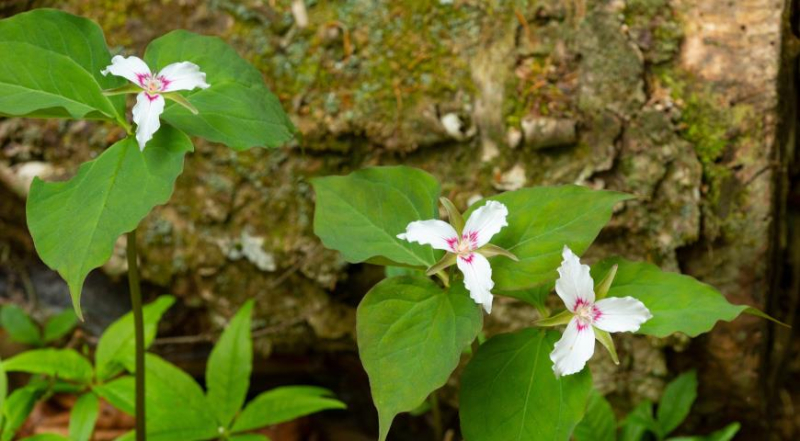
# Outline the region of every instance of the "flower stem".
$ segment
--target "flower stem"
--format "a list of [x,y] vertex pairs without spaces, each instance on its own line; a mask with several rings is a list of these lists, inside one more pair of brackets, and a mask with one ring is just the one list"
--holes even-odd
[[135,337],[135,363],[136,367],[135,376],[135,423],[136,441],[144,441],[146,437],[145,412],[145,400],[144,329],[142,303],[137,257],[136,240],[136,229],[127,234],[127,256],[129,288],[134,319]]
[[437,395],[438,391],[434,390],[430,396],[432,415],[434,432],[434,436],[436,441],[443,441],[443,424],[440,403]]

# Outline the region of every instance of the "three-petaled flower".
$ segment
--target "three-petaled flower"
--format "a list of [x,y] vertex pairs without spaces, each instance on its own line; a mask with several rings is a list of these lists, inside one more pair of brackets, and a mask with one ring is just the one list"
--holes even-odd
[[[141,90],[137,96],[136,105],[132,108],[133,120],[136,125],[136,136],[140,149],[144,150],[146,144],[160,127],[159,117],[165,106],[164,94],[182,90],[191,90],[195,88],[204,89],[210,87],[206,82],[206,76],[196,64],[186,61],[169,64],[158,72],[152,72],[144,61],[134,56],[126,57],[118,55],[112,58],[112,64],[102,71],[103,76],[109,74],[126,78]],[[179,96],[171,94],[167,97],[172,97],[177,102],[188,107],[188,103]],[[121,93],[129,92],[128,88],[121,88]]]
[[464,284],[475,302],[482,305],[487,313],[491,313],[493,296],[491,292],[494,286],[492,279],[492,270],[487,257],[502,255],[517,260],[513,254],[497,246],[488,243],[491,238],[507,225],[508,208],[500,202],[490,201],[474,211],[465,224],[461,215],[449,200],[442,198],[441,200],[448,212],[451,224],[436,219],[411,222],[406,228],[406,232],[398,235],[399,239],[431,246],[436,249],[447,251],[444,257],[437,263],[428,269],[428,274],[432,276],[455,263],[464,275]]
[[[601,299],[596,301],[593,280],[588,266],[581,264],[579,259],[566,245],[562,252],[563,260],[558,272],[560,277],[556,282],[555,289],[560,298],[564,301],[567,311],[538,323],[545,326],[563,323],[568,319],[568,324],[561,338],[555,345],[550,357],[554,364],[553,369],[557,376],[574,374],[581,371],[594,352],[596,338],[612,352],[612,357],[617,358],[608,332],[636,332],[641,325],[653,316],[642,302],[632,297],[614,297]],[[598,289],[600,298],[605,295],[613,279],[616,269],[614,267]]]

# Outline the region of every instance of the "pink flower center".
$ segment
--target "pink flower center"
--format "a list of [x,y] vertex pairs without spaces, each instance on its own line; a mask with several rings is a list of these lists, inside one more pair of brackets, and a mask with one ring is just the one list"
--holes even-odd
[[602,316],[602,312],[592,303],[580,298],[576,300],[574,307],[574,313],[578,320],[578,326],[579,330],[585,329],[587,326],[591,325]]
[[452,238],[447,240],[448,245],[452,251],[454,253],[462,257],[468,255],[473,251],[478,248],[478,237],[477,232],[466,232],[462,234],[461,238]]
[[170,82],[165,77],[149,74],[137,74],[137,78],[140,85],[149,96],[157,96],[161,92],[165,91]]

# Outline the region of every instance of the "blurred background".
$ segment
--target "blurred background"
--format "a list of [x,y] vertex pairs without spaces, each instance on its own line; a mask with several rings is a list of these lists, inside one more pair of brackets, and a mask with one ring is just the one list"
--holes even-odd
[[[477,198],[527,186],[571,183],[632,193],[639,197],[623,205],[586,256],[589,263],[613,253],[690,274],[720,289],[731,302],[751,304],[788,323],[795,323],[800,295],[800,197],[797,160],[798,2],[790,0],[340,0],[1,0],[0,18],[38,7],[54,7],[91,18],[103,28],[112,51],[142,56],[148,41],[179,27],[222,37],[259,68],[300,131],[295,141],[281,149],[240,152],[197,140],[169,205],[157,208],[139,228],[146,299],[169,292],[179,299],[162,323],[154,350],[201,380],[208,351],[225,322],[247,298],[256,298],[254,337],[257,355],[251,393],[284,384],[305,383],[327,386],[351,407],[347,412],[321,414],[270,431],[274,441],[375,439],[377,421],[355,345],[355,308],[365,292],[385,275],[380,267],[346,264],[338,253],[325,250],[312,231],[314,196],[308,181],[315,176],[347,173],[365,166],[401,163],[425,169],[443,182],[443,192],[462,209]],[[618,339],[619,368],[601,350],[591,363],[596,385],[621,417],[643,399],[658,400],[666,383],[680,372],[698,369],[699,399],[679,433],[708,433],[736,420],[743,424],[739,439],[791,440],[800,438],[800,362],[795,332],[746,315],[692,341],[680,335],[661,340],[625,334]],[[25,198],[33,175],[53,180],[66,178],[125,133],[113,126],[94,123],[0,119],[0,299],[44,316],[70,306],[65,283],[37,259],[25,222]],[[129,309],[123,236],[111,261],[88,278],[82,300],[87,320],[69,344],[90,346],[106,325]],[[534,308],[513,299],[499,297],[485,327],[488,335],[527,326],[538,316]],[[430,439],[429,415],[399,417],[392,432],[396,440]],[[37,410],[28,430],[59,424],[69,404],[55,401]],[[446,427],[457,430],[457,373],[444,392]],[[131,422],[111,414],[105,424],[110,432]],[[23,349],[0,337],[0,357]]]

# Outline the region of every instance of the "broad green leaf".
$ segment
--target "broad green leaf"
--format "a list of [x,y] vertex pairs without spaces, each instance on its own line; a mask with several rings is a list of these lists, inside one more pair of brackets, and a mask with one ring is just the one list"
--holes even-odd
[[175,179],[182,172],[184,155],[194,148],[186,135],[168,126],[162,126],[142,153],[135,139],[130,137],[118,142],[102,153],[99,158],[83,164],[75,177],[66,182],[46,183],[37,178],[32,183],[27,205],[28,225],[38,254],[49,267],[57,271],[68,283],[76,312],[80,318],[80,296],[85,278],[91,270],[102,265],[110,258],[115,242],[119,236],[134,229],[153,207],[168,201],[173,191]]
[[268,89],[260,72],[236,53],[232,48],[219,38],[200,35],[177,29],[149,43],[144,59],[152,69],[157,70],[175,62],[188,61],[197,64],[205,74],[210,87],[206,89],[191,91],[186,94],[188,100],[199,112],[196,116],[182,106],[169,101],[161,118],[189,134],[225,144],[237,150],[242,150],[252,147],[278,147],[292,138],[295,129],[288,117],[284,112],[278,99]]
[[443,386],[459,362],[462,352],[476,337],[482,326],[482,313],[460,282],[446,292],[428,278],[412,276],[401,276],[383,280],[372,288],[361,301],[357,311],[357,337],[360,357],[369,377],[373,401],[379,413],[380,439],[385,440],[394,417],[399,413],[414,410],[435,390]]
[[323,388],[308,386],[284,386],[262,393],[249,403],[235,421],[232,430],[234,432],[242,432],[288,421],[324,410],[333,409],[346,409],[345,404],[335,399],[330,391]]
[[9,335],[10,339],[18,343],[35,346],[42,346],[42,340],[40,330],[27,313],[20,307],[16,305],[10,304],[0,308],[0,323]]
[[678,331],[693,337],[711,330],[718,320],[731,321],[747,310],[748,306],[730,304],[716,289],[689,276],[663,271],[649,263],[637,263],[618,258],[611,258],[601,261],[592,267],[592,277],[598,281],[614,263],[619,265],[618,271],[608,293],[608,297],[622,297],[631,296],[643,302],[654,316],[642,325],[638,332],[662,338]]
[[[103,76],[100,72],[109,65],[111,57],[101,29],[97,24],[88,19],[52,9],[36,9],[0,21],[0,41],[26,43],[68,58],[81,67],[93,77],[102,89],[109,89],[117,87],[126,81],[113,75]],[[125,96],[109,97],[120,118],[125,116]],[[35,112],[32,116],[56,116]]]
[[24,439],[20,441],[73,441],[68,438],[61,435],[55,434],[51,434],[39,434],[29,437],[24,438]]
[[573,430],[584,415],[592,386],[591,376],[587,368],[577,374],[556,378],[549,355],[561,334],[555,331],[545,331],[528,328],[514,333],[497,335],[481,345],[475,356],[466,367],[462,380],[459,411],[463,436],[469,441],[511,441],[568,440]]
[[317,178],[312,181],[316,194],[316,204],[313,230],[327,248],[340,251],[347,261],[354,263],[370,260],[380,264],[426,268],[434,264],[442,254],[429,247],[411,243],[397,238],[398,234],[404,233],[409,222],[438,218],[437,200],[440,190],[439,185],[433,177],[424,171],[403,166],[393,167],[378,167],[363,169],[346,176],[334,176]]
[[16,433],[25,422],[32,410],[36,402],[41,396],[43,392],[40,388],[27,386],[16,390],[12,393],[4,403],[3,412],[3,423],[2,441],[11,441]]
[[177,367],[152,354],[146,354],[146,373],[147,439],[151,441],[166,441],[183,440],[187,441],[213,439],[219,436],[218,427],[214,414],[211,410],[200,386],[187,374]]
[[62,338],[73,330],[77,324],[77,317],[72,309],[65,309],[60,313],[50,318],[47,322],[44,329],[44,341],[49,343]]
[[734,422],[719,430],[707,436],[696,436],[674,437],[668,439],[667,441],[731,441],[738,432],[741,426],[738,422]]
[[667,435],[677,428],[684,420],[688,416],[697,395],[697,376],[695,371],[691,371],[680,375],[665,388],[662,398],[657,409],[657,420],[663,436]]
[[[519,262],[500,257],[491,259],[496,291],[509,291],[530,288],[557,278],[556,270],[560,264],[563,247],[567,245],[578,255],[582,254],[594,240],[610,218],[614,205],[631,197],[625,194],[608,191],[598,191],[578,186],[531,187],[488,198],[505,204],[510,212],[507,218],[508,225],[492,238],[491,243],[504,248],[518,257]],[[484,203],[479,201],[466,213],[465,218]]]
[[207,365],[206,376],[207,398],[217,416],[217,420],[222,427],[228,427],[233,419],[245,403],[252,369],[253,353],[251,334],[251,315],[253,307],[253,301],[248,301],[242,307],[228,325],[210,354]]
[[653,416],[653,406],[652,402],[645,400],[634,408],[627,416],[621,424],[620,441],[641,441],[643,436],[648,432],[655,434],[659,432],[660,428]]
[[513,291],[506,291],[501,294],[521,300],[534,306],[541,312],[546,309],[546,302],[548,295],[554,290],[554,282],[550,282],[531,288]]
[[99,413],[99,402],[97,397],[91,393],[86,393],[77,400],[70,414],[69,435],[71,441],[90,441]]
[[71,59],[26,43],[4,42],[0,41],[0,115],[15,116],[89,118],[93,119],[102,118],[113,120],[117,119],[117,114],[110,101],[103,95],[101,87],[91,75],[79,66]]
[[[135,370],[135,340],[133,318],[133,313],[129,312],[109,326],[100,337],[95,354],[96,374],[98,380],[107,380],[125,368],[132,372]],[[162,316],[175,302],[175,297],[164,295],[143,307],[143,315],[145,339],[145,348],[149,347],[156,335],[158,324]]]
[[259,434],[240,434],[229,437],[230,441],[271,441],[267,436]]
[[124,376],[106,383],[92,386],[92,389],[95,394],[105,400],[110,404],[121,411],[131,415],[135,415],[135,378],[132,376]]
[[90,362],[83,356],[74,350],[70,349],[56,349],[48,348],[28,351],[19,354],[5,361],[3,366],[7,372],[22,372],[46,375],[64,380],[77,382],[84,385],[91,381],[93,372]]
[[616,441],[616,430],[617,424],[615,416],[610,404],[598,391],[592,390],[586,412],[585,416],[576,427],[573,436],[576,441]]

